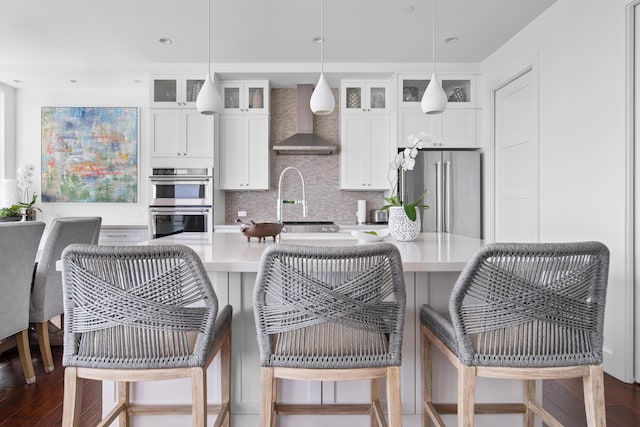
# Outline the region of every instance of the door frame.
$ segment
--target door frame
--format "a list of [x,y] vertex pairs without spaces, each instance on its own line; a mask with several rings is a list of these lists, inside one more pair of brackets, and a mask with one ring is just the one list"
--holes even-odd
[[640,150],[636,149],[637,142],[636,128],[640,127],[640,74],[640,70],[636,66],[637,57],[636,52],[640,47],[640,20],[636,20],[636,8],[640,12],[640,0],[636,0],[626,6],[627,23],[626,28],[626,54],[627,58],[626,81],[626,138],[625,146],[626,158],[626,177],[625,248],[627,253],[625,265],[625,283],[632,283],[626,291],[633,304],[633,343],[632,375],[634,382],[640,382],[640,328],[637,323],[640,319],[640,255],[636,248],[640,241],[640,227],[636,227],[635,223],[640,223],[640,208],[638,204],[640,200],[640,170],[636,170],[640,164]]

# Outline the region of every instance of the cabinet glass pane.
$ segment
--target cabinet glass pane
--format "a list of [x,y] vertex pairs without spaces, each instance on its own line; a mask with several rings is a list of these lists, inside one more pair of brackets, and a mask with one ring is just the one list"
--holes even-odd
[[154,102],[177,102],[177,80],[154,80]]
[[362,93],[361,88],[357,87],[348,87],[346,90],[346,109],[358,109],[362,108]]
[[448,100],[448,102],[471,102],[470,95],[470,80],[443,80],[442,83],[443,90],[444,90]]
[[370,90],[370,108],[375,109],[382,109],[386,108],[386,92],[384,87],[372,87]]
[[264,89],[261,87],[248,87],[248,98],[249,96],[248,103],[250,109],[262,109],[264,106]]
[[403,102],[420,102],[428,84],[430,80],[403,80],[402,85],[403,90],[402,97]]
[[197,97],[204,83],[204,80],[190,80],[190,79],[186,81],[186,102],[196,102]]
[[239,102],[240,104],[240,88],[236,87],[229,87],[224,89],[224,108],[231,109],[236,109],[240,107]]

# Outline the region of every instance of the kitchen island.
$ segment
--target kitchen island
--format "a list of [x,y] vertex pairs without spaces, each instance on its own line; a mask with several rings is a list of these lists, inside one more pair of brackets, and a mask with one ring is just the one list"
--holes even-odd
[[[185,237],[178,235],[150,241],[143,244],[183,244],[192,248],[201,257],[221,304],[231,303],[234,310],[232,332],[232,426],[253,427],[258,425],[260,394],[259,355],[253,313],[253,288],[262,253],[273,241],[259,242],[254,238],[250,242],[238,232],[195,235]],[[443,233],[423,233],[413,242],[398,242],[389,237],[385,241],[396,244],[402,256],[407,297],[403,346],[403,361],[401,369],[403,420],[405,426],[420,426],[420,400],[419,307],[426,302],[444,313],[447,309],[450,291],[460,272],[474,253],[482,244],[482,240]],[[369,385],[368,381],[334,382],[303,382],[287,381],[279,389],[278,401],[290,403],[366,403],[369,397]],[[145,383],[136,385],[132,396],[136,401],[190,403],[190,389],[187,381]],[[522,395],[522,388],[519,382],[478,379],[476,402],[517,401]],[[438,353],[434,351],[434,395],[439,401],[455,402],[457,389],[455,371]],[[338,247],[361,244],[348,233],[320,233],[282,234],[281,243]],[[367,416],[287,416],[280,419],[279,426],[369,426]],[[137,417],[134,426],[182,426],[191,423],[185,416]],[[486,416],[477,417],[476,426],[516,426],[522,423],[522,416]],[[208,371],[208,398],[211,403],[219,402],[220,392],[217,384],[219,365],[216,359]],[[103,390],[103,412],[108,412],[115,402],[114,384],[105,383]],[[455,425],[455,416],[444,416],[448,425]],[[213,422],[215,415],[211,415],[208,421]]]

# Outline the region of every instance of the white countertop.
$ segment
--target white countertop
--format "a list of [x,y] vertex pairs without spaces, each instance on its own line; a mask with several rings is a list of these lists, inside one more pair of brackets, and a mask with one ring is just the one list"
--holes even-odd
[[[208,272],[257,272],[263,251],[268,246],[275,243],[269,238],[264,242],[258,242],[254,237],[250,242],[239,232],[221,232],[212,235],[195,233],[188,236],[176,235],[148,241],[142,244],[183,244],[195,250],[201,258]],[[444,233],[422,233],[416,240],[409,242],[400,242],[388,237],[383,241],[393,243],[398,247],[402,257],[404,270],[408,272],[441,272],[461,271],[473,254],[479,249],[483,242],[479,239]],[[348,233],[283,233],[281,243],[322,246],[345,246],[368,243],[360,243]]]

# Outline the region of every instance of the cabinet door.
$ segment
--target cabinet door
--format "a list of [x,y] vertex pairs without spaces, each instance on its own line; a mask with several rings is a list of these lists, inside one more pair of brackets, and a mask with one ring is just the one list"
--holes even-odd
[[268,136],[269,116],[264,115],[262,116],[247,116],[244,121],[245,135],[247,150],[246,160],[247,164],[245,165],[248,179],[244,188],[254,190],[269,190],[269,145]]
[[439,124],[441,128],[440,133],[440,142],[442,146],[449,147],[467,147],[471,148],[476,146],[476,110],[472,109],[462,109],[458,110],[447,110],[440,116]]
[[368,190],[384,190],[389,189],[390,185],[388,178],[389,164],[392,158],[390,123],[390,117],[387,115],[373,115],[367,118],[367,139],[365,142],[364,152],[369,154],[369,160],[370,166],[369,175]]
[[346,83],[341,88],[341,112],[345,113],[361,113],[365,111],[367,106],[365,98],[366,94],[366,88],[364,84],[350,83]]
[[434,116],[425,114],[420,110],[410,109],[412,110],[398,110],[398,139],[397,143],[399,148],[405,148],[409,146],[408,139],[409,135],[418,135],[421,131],[431,135],[432,139],[435,141],[440,141],[441,139],[439,134],[440,126],[434,127]]
[[367,188],[370,172],[370,163],[367,158],[369,154],[364,152],[363,147],[367,137],[367,118],[364,114],[342,117],[340,161],[341,177],[341,189],[350,190],[362,190]]
[[178,108],[182,107],[195,108],[195,103],[199,92],[204,83],[204,79],[200,76],[166,75],[168,76],[154,76],[151,80],[151,99],[150,106],[153,108]]
[[219,156],[220,172],[220,188],[226,190],[236,190],[245,189],[245,185],[247,181],[245,169],[245,165],[247,157],[247,149],[244,137],[244,117],[237,115],[220,115],[220,152]]
[[243,94],[244,86],[240,83],[229,83],[223,82],[221,85],[221,93],[223,104],[223,112],[226,114],[243,112],[242,111],[244,108],[244,98]]
[[367,111],[372,112],[386,113],[389,109],[389,85],[385,83],[372,83],[367,85],[367,94],[366,98],[367,104]]
[[151,124],[151,133],[150,137],[151,141],[151,157],[172,157],[181,156],[185,148],[181,145],[183,140],[180,133],[181,127],[181,120],[179,111],[175,110],[157,110],[151,112],[150,116]]
[[244,103],[245,112],[256,114],[264,114],[269,112],[269,104],[270,100],[269,85],[267,82],[260,81],[252,82],[244,82]]
[[214,144],[213,129],[213,117],[201,114],[196,110],[184,110],[184,129],[185,151],[185,155],[189,157],[213,157],[213,148]]
[[386,190],[389,186],[387,179],[387,174],[392,153],[390,146],[390,117],[386,115],[375,115],[362,114],[342,118],[342,134],[341,154],[341,188],[347,190]]

